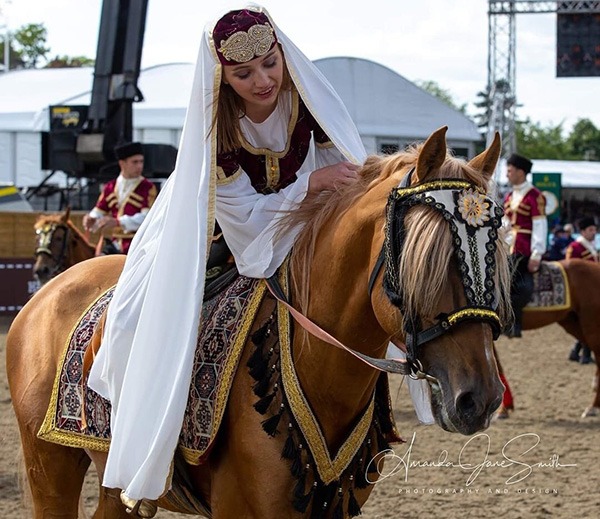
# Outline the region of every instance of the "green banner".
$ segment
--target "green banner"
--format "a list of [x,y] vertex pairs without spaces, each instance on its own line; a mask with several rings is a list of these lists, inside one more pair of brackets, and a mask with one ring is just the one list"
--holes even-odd
[[546,200],[546,215],[548,219],[549,229],[550,230],[553,223],[560,219],[561,204],[562,198],[562,194],[561,173],[532,173],[532,184],[542,192]]

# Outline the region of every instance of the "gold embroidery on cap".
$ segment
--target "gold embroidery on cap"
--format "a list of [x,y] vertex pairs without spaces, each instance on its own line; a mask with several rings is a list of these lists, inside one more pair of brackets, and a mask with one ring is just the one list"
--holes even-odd
[[253,26],[246,32],[242,31],[236,32],[226,40],[221,42],[221,47],[217,50],[229,61],[234,61],[238,63],[245,63],[268,52],[271,48],[275,40],[273,28],[267,23]]

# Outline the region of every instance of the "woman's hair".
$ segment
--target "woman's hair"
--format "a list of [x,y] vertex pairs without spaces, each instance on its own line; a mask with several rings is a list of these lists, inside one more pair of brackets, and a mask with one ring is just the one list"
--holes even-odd
[[[241,147],[241,141],[239,120],[245,116],[245,109],[244,102],[231,86],[222,81],[220,87],[218,98],[214,103],[213,115],[213,119],[211,127],[211,133],[216,127],[217,135],[217,153],[221,153],[230,152]],[[285,91],[289,91],[295,88],[290,76],[282,49],[280,48],[284,66],[283,71],[283,78],[279,96]]]

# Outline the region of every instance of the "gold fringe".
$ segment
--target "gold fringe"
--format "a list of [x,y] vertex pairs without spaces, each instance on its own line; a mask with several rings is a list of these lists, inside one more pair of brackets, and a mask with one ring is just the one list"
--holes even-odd
[[[264,296],[266,288],[266,284],[264,280],[260,280],[242,317],[242,324],[236,336],[234,344],[226,362],[222,375],[219,380],[215,402],[213,421],[211,434],[208,445],[211,446],[219,429],[227,403],[233,378],[237,370],[240,358],[249,335],[249,333]],[[191,449],[180,445],[179,447],[187,463],[194,465],[200,464],[200,460],[207,450],[201,450]]]
[[[278,301],[278,315],[280,335],[280,351],[282,380],[286,396],[292,413],[299,426],[304,437],[305,437],[315,462],[318,473],[323,483],[328,484],[338,479],[353,459],[367,436],[373,419],[375,391],[366,410],[358,423],[340,448],[335,458],[332,460],[325,440],[317,420],[312,411],[304,395],[293,364],[290,340],[290,316],[288,310]],[[287,276],[288,262],[287,258],[281,269],[280,282],[285,292],[288,293],[288,283]]]
[[51,442],[70,447],[85,448],[98,451],[108,451],[111,440],[89,437],[81,433],[61,431],[56,426],[56,411],[59,389],[61,375],[68,351],[69,344],[75,331],[79,325],[82,319],[99,300],[109,291],[115,287],[110,287],[99,295],[84,311],[71,330],[68,336],[55,377],[49,404],[44,420],[37,434],[38,438]]

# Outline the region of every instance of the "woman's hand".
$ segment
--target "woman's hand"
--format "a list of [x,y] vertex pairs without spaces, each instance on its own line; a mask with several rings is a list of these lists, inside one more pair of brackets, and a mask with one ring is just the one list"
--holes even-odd
[[339,163],[321,168],[313,172],[310,177],[308,187],[308,192],[314,194],[318,193],[325,190],[334,190],[340,186],[351,184],[357,182],[357,173],[360,167],[349,162],[339,162]]

